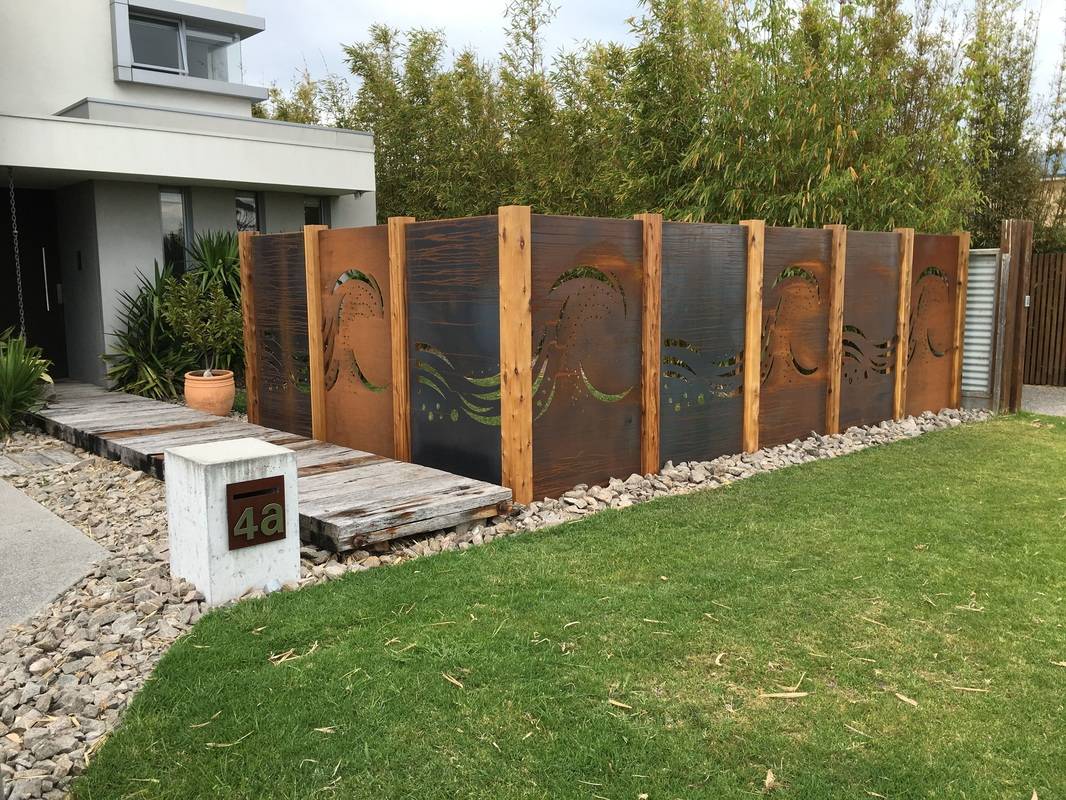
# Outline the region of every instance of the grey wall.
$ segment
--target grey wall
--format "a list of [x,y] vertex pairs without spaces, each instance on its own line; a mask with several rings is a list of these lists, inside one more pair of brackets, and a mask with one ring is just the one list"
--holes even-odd
[[195,233],[221,230],[236,231],[235,191],[228,188],[193,186],[189,191],[192,225]]
[[105,368],[100,356],[104,348],[104,333],[101,306],[98,251],[96,233],[93,184],[86,182],[61,189],[56,192],[56,208],[58,232],[58,248],[63,289],[65,329],[70,378],[99,384],[104,380]]
[[162,264],[163,255],[159,195],[159,188],[156,184],[110,181],[96,181],[94,185],[96,222],[100,269],[100,293],[105,334],[115,331],[120,300],[119,293],[123,291],[132,292],[136,289],[138,271],[151,275],[155,262]]
[[344,195],[332,198],[331,207],[331,225],[336,228],[345,227],[358,227],[376,224],[376,194],[372,192],[364,192],[357,195]]
[[261,232],[266,233],[292,232],[302,230],[304,223],[304,194],[273,192],[265,192],[261,195],[263,200],[260,212],[260,222]]

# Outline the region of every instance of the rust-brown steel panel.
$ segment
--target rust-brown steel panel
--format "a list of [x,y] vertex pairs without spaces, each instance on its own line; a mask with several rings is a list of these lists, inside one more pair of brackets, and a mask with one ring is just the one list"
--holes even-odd
[[311,436],[311,413],[303,232],[285,234],[259,235],[252,237],[254,280],[253,312],[255,316],[259,383],[259,425],[307,436]]
[[767,447],[808,436],[811,431],[825,432],[828,343],[829,264],[832,236],[830,230],[768,227],[766,231],[763,292],[762,377],[760,408],[760,447]]
[[603,483],[613,476],[625,477],[640,470],[641,375],[642,223],[638,220],[602,219],[533,215],[532,224],[533,415],[534,497],[555,496],[579,483]]
[[738,225],[664,222],[662,248],[661,352],[662,368],[660,403],[661,461],[705,460],[742,451],[743,403],[742,369],[746,292],[747,241],[745,228]]
[[324,359],[328,440],[334,443],[388,457],[393,457],[390,301],[388,240],[387,225],[325,230],[319,234],[320,266],[320,288],[322,299]]
[[951,235],[916,234],[914,243],[908,353],[906,413],[915,416],[927,410],[937,412],[949,405],[952,376],[952,359],[958,264],[958,237]]
[[412,462],[499,484],[501,477],[500,425],[499,253],[497,216],[410,223],[406,228]]
[[892,418],[895,379],[896,325],[899,284],[899,235],[895,233],[851,231],[847,234],[841,393],[840,398],[840,431],[852,426],[874,424]]

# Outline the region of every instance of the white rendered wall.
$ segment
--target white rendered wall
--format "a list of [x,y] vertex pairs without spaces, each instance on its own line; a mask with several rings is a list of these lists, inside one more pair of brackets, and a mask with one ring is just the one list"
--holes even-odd
[[[136,103],[250,116],[251,104],[247,99],[200,93],[187,90],[115,81],[110,4],[108,0],[1,0],[0,5],[0,112],[34,115],[50,115],[85,97],[96,97]],[[245,0],[205,0],[199,4],[239,12],[245,12]]]
[[368,226],[376,224],[376,192],[364,192],[359,194],[349,194],[331,198],[331,226],[335,228]]

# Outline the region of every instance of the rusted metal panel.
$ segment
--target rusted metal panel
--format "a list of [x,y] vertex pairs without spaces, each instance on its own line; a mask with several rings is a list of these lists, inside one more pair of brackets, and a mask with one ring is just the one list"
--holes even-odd
[[937,412],[949,405],[952,379],[952,356],[958,268],[958,237],[951,235],[915,234],[909,331],[906,412],[913,416],[928,410]]
[[253,302],[259,383],[259,421],[262,425],[285,431],[309,436],[311,432],[311,413],[303,232],[256,236],[251,239],[254,267],[255,290]]
[[895,374],[894,363],[897,342],[896,323],[899,288],[899,235],[895,233],[849,231],[847,237],[840,412],[840,431],[852,426],[874,424],[892,417]]
[[409,223],[406,228],[412,462],[482,480],[499,482],[501,474],[500,434],[499,295],[497,217],[491,216],[451,220]]
[[640,470],[641,297],[643,226],[639,220],[601,219],[533,215],[532,224],[533,438],[534,497],[555,496],[579,483],[603,483],[613,476],[625,477]]
[[829,265],[832,235],[830,230],[767,227],[764,261],[761,398],[760,403],[760,446],[766,447],[805,437],[813,431],[824,432],[828,366],[828,339]]
[[746,229],[738,225],[663,223],[662,258],[662,373],[660,401],[661,460],[705,460],[742,451],[744,318],[745,310],[747,246]]
[[324,230],[319,235],[320,261],[320,288],[322,299],[325,393],[328,437],[331,442],[392,458],[393,452],[392,380],[388,236],[387,225],[365,227]]

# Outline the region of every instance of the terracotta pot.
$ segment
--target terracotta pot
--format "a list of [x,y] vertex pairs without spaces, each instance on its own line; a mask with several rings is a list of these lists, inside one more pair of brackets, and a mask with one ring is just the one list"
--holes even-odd
[[233,371],[215,369],[210,377],[205,377],[203,370],[189,372],[185,374],[184,389],[185,402],[189,407],[219,416],[227,416],[232,408],[235,392]]

